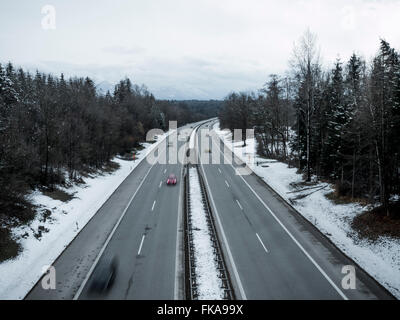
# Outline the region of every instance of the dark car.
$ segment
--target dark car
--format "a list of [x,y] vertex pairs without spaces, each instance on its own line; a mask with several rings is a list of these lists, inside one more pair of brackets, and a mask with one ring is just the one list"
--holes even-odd
[[101,293],[107,292],[111,288],[116,276],[118,266],[118,262],[116,257],[112,257],[114,258],[109,258],[101,259],[95,269],[94,273],[92,277],[93,280],[90,289],[92,292]]

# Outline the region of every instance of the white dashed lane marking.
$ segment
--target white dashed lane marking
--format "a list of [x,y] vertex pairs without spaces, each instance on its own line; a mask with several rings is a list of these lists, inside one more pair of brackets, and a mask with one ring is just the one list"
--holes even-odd
[[268,250],[262,241],[259,235],[258,234],[257,232],[256,235],[259,241],[263,247],[267,254],[268,253],[270,252]]
[[142,248],[145,237],[145,235],[143,235],[142,238],[139,248],[138,253],[138,255],[140,255]]

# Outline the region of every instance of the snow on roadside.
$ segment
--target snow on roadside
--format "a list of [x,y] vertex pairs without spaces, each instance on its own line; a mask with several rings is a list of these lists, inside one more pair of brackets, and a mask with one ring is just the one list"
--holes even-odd
[[218,275],[217,265],[214,258],[213,248],[206,217],[206,212],[202,200],[201,191],[198,173],[196,168],[189,168],[189,175],[190,197],[191,219],[193,231],[193,239],[195,254],[195,266],[199,297],[199,300],[222,300],[224,296],[223,293],[221,280]]
[[[313,224],[345,253],[355,261],[367,272],[398,298],[400,298],[400,240],[388,237],[381,237],[375,242],[360,238],[351,225],[352,219],[369,208],[356,203],[340,205],[334,203],[325,196],[334,191],[331,185],[324,183],[317,184],[315,189],[300,191],[295,186],[303,181],[301,174],[297,174],[297,168],[288,168],[287,164],[273,160],[262,158],[256,155],[256,143],[254,138],[246,141],[248,147],[242,148],[242,142],[232,142],[232,134],[227,130],[220,130],[218,122],[213,128],[231,150],[243,161],[247,162],[249,167],[278,193],[289,202],[307,219]],[[301,199],[293,199],[304,195],[308,195]]]
[[[23,251],[14,259],[0,263],[0,299],[23,299],[40,278],[45,270],[41,270],[44,266],[52,264],[61,253],[118,187],[147,155],[159,145],[171,132],[158,136],[156,143],[142,143],[143,148],[137,155],[135,161],[128,161],[117,158],[112,159],[121,167],[116,171],[110,174],[99,175],[89,178],[84,178],[85,184],[81,185],[76,185],[71,188],[63,190],[69,193],[73,193],[74,198],[67,202],[52,199],[38,191],[32,192],[31,197],[34,204],[40,206],[40,211],[47,209],[53,213],[44,223],[42,215],[38,213],[36,218],[27,226],[20,227],[13,230],[14,235],[19,239]],[[39,240],[34,237],[34,233],[38,230],[39,226],[46,228],[49,232],[44,232]]]

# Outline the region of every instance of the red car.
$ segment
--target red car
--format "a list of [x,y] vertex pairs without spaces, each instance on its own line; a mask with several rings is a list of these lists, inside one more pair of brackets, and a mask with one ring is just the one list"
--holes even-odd
[[167,185],[176,185],[177,183],[177,178],[174,174],[170,174],[167,180]]

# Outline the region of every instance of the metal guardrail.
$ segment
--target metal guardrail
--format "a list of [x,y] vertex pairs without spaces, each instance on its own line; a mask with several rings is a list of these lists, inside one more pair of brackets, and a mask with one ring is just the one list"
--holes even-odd
[[191,221],[190,198],[190,192],[188,166],[186,166],[185,169],[184,181],[185,195],[185,213],[184,222],[185,226],[184,230],[185,240],[185,276],[186,300],[197,300],[198,296],[196,277],[195,270],[195,264],[194,249],[192,229]]
[[219,274],[219,278],[221,279],[222,283],[222,288],[224,291],[224,300],[235,300],[235,296],[233,288],[226,264],[224,255],[221,247],[221,243],[215,226],[215,223],[208,195],[202,174],[200,172],[198,165],[196,167],[198,173],[201,189],[202,197],[207,213],[207,221],[210,232],[211,238],[213,245],[214,254]]
[[[193,232],[191,222],[190,197],[189,173],[188,171],[189,165],[185,165],[184,172],[184,179],[183,177],[184,185],[184,237],[185,259],[185,294],[186,300],[198,300],[198,294],[196,277],[195,268],[195,259],[193,239]],[[194,149],[187,148],[186,155],[187,159],[190,159],[191,153]],[[195,133],[200,126],[199,125],[193,129]]]
[[[195,167],[199,177],[202,198],[207,216],[207,222],[211,237],[214,255],[222,285],[225,300],[235,300],[235,296],[230,276],[226,264],[220,240],[218,236],[212,211],[205,184],[198,165],[189,164],[185,166],[184,175],[184,226],[185,248],[185,294],[187,300],[197,300],[199,296],[196,277],[195,262],[196,257],[194,252],[193,235],[191,220],[190,195],[189,174],[189,167]],[[188,157],[190,156],[190,152],[194,150],[188,149]],[[194,129],[196,132],[200,125]]]

